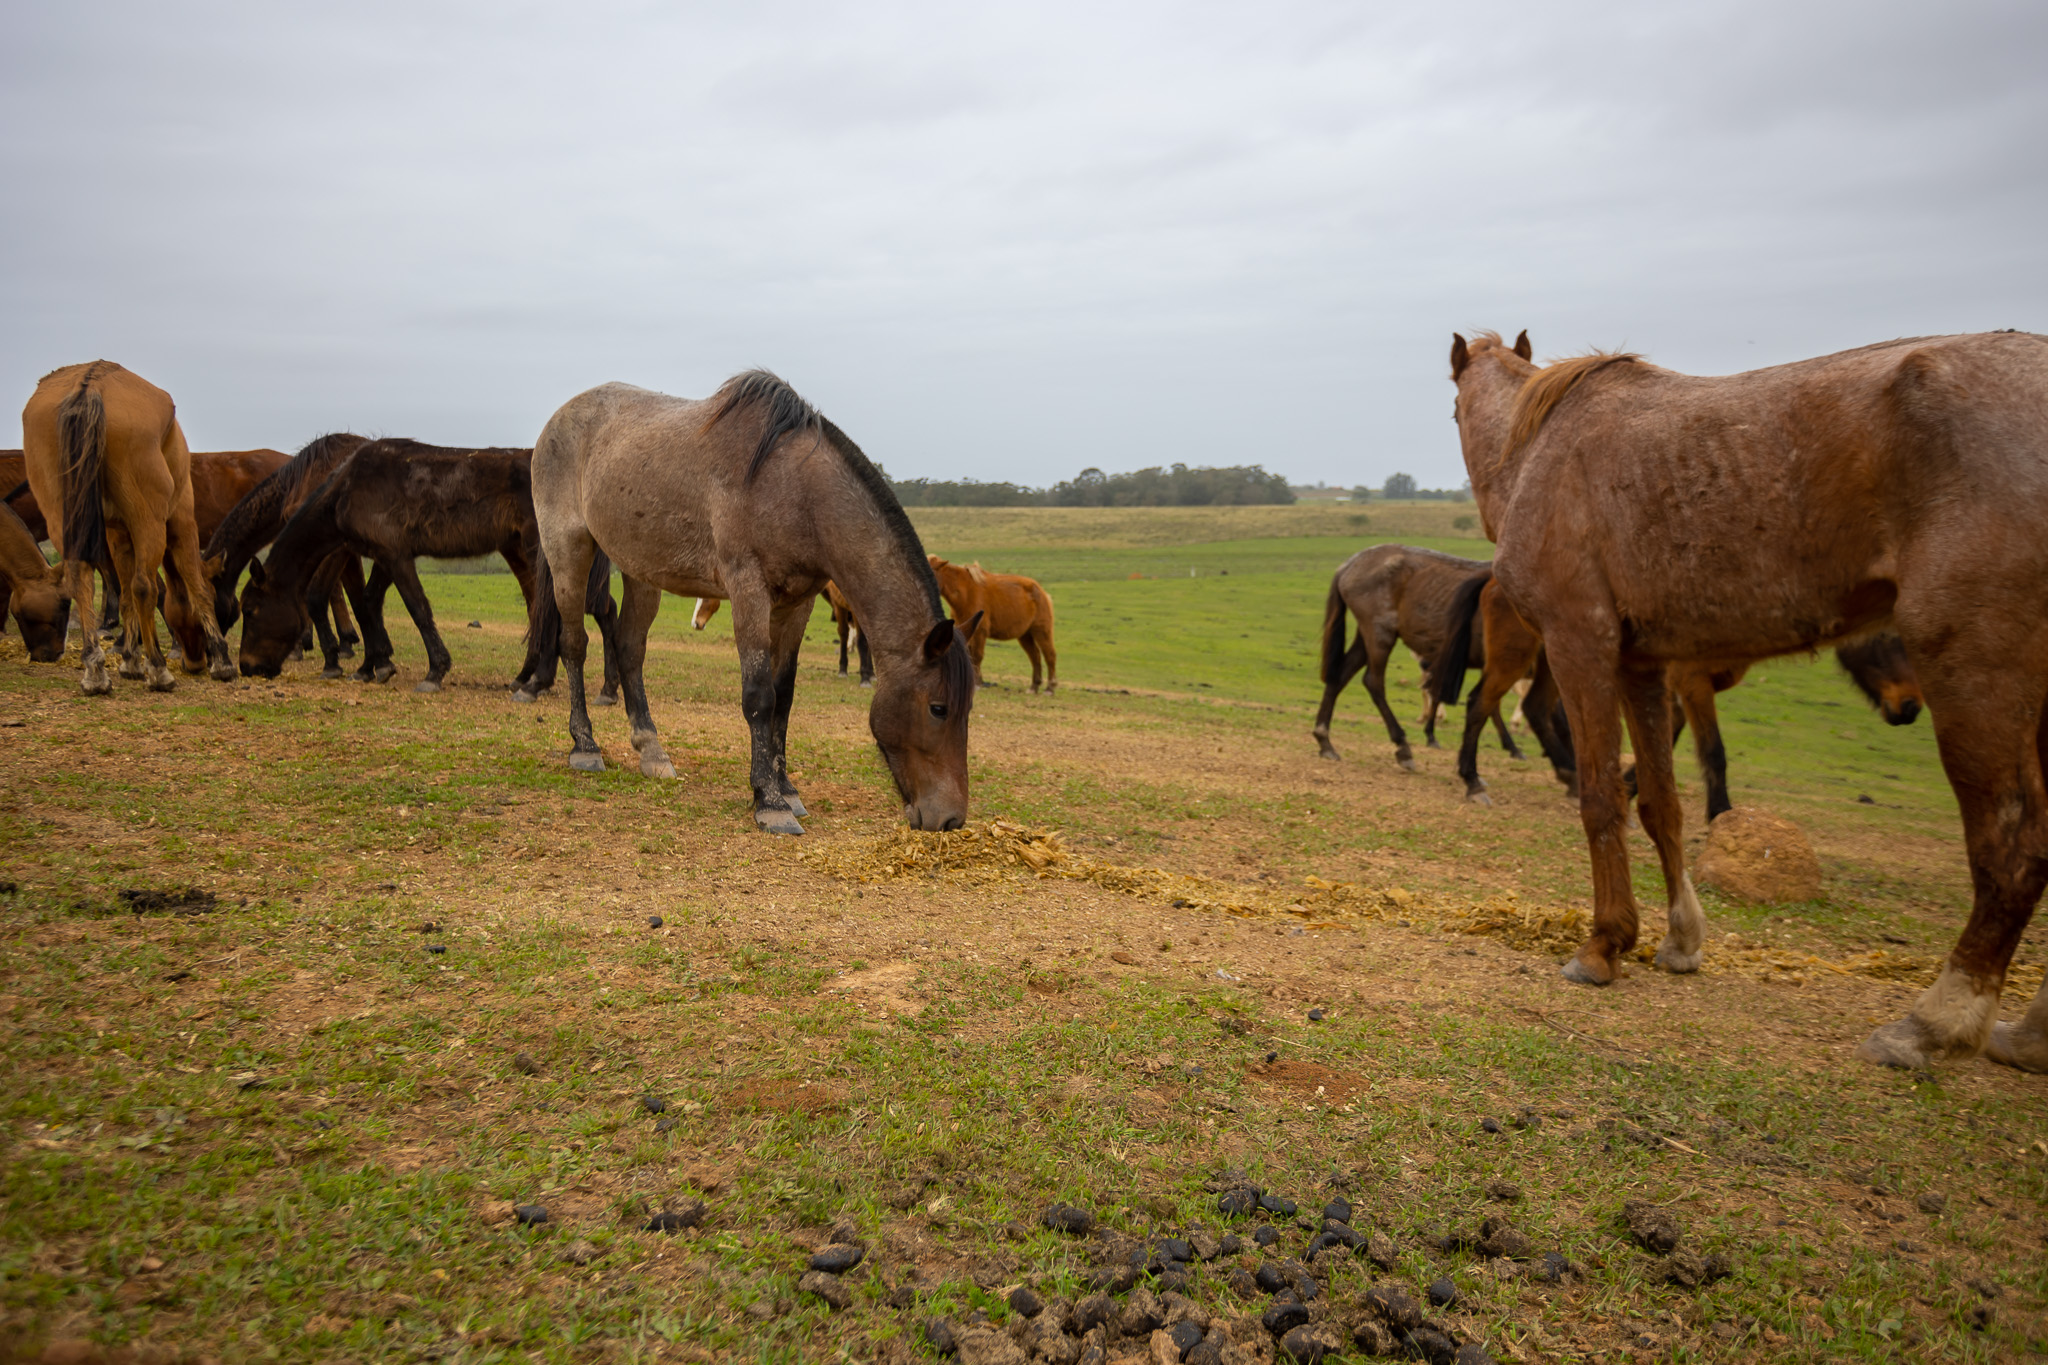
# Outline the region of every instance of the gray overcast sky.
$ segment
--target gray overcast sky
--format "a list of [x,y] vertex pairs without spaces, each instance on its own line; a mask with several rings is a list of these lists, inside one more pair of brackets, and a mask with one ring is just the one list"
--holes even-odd
[[0,369],[20,402],[48,368],[104,355],[171,390],[194,448],[296,445],[333,427],[453,443],[527,445],[562,400],[609,378],[696,396],[750,364],[776,368],[896,475],[1054,481],[1085,467],[1258,462],[1298,480],[1376,484],[1399,468],[1432,485],[1461,482],[1445,356],[1453,329],[1529,327],[1541,355],[1623,344],[1695,373],[1746,369],[1910,333],[2048,327],[2048,6],[2039,3],[1357,4],[711,5],[14,3],[0,13],[0,171],[9,190],[0,281]]

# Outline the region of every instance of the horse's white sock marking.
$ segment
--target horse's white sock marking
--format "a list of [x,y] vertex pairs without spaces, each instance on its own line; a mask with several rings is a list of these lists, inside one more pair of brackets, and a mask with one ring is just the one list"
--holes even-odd
[[1996,989],[1985,990],[1980,979],[1946,964],[1938,977],[1915,1004],[1910,1016],[1926,1032],[1930,1045],[1937,1051],[1972,1055],[1981,1050],[1996,1014],[1998,995]]

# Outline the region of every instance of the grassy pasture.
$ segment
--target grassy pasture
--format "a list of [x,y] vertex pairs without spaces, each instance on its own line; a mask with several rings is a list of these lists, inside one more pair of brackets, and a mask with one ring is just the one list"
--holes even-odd
[[[0,1033],[13,1082],[0,1105],[0,1356],[56,1339],[236,1360],[788,1360],[928,1358],[916,1322],[981,1307],[1001,1321],[1011,1283],[1079,1297],[1091,1248],[1035,1227],[1051,1199],[1084,1203],[1133,1236],[1219,1221],[1204,1182],[1232,1166],[1319,1207],[1332,1180],[1401,1250],[1391,1275],[1355,1262],[1327,1274],[1326,1298],[1343,1307],[1371,1284],[1453,1278],[1464,1298],[1440,1319],[1502,1359],[2013,1359],[2048,1349],[2048,1109],[2041,1082],[1976,1062],[1916,1078],[1856,1067],[1847,1050],[1914,991],[1825,966],[1875,944],[1933,957],[1952,939],[1968,894],[1954,815],[1926,725],[1885,728],[1826,660],[1770,663],[1722,702],[1736,796],[1800,821],[1824,860],[1824,899],[1766,911],[1706,897],[1713,933],[1770,946],[1788,969],[1761,981],[1714,955],[1695,979],[1639,970],[1597,995],[1558,983],[1552,958],[1425,920],[1324,923],[1204,914],[1082,882],[948,876],[849,881],[806,857],[884,839],[897,814],[865,731],[866,693],[833,676],[823,614],[812,622],[791,745],[814,816],[802,845],[747,833],[744,742],[726,616],[698,635],[676,601],[655,626],[650,689],[680,780],[656,785],[623,768],[623,719],[597,715],[612,772],[567,771],[564,701],[506,702],[523,617],[509,577],[447,574],[427,580],[457,664],[448,693],[411,695],[424,653],[394,604],[401,677],[388,689],[312,677],[83,699],[73,670],[33,667],[0,645],[0,880]],[[1481,748],[1497,807],[1463,804],[1446,752],[1401,775],[1359,689],[1339,704],[1340,765],[1313,757],[1314,641],[1334,564],[1402,517],[1398,538],[1483,557],[1484,542],[1450,534],[1457,505],[1369,506],[1358,538],[1343,508],[1114,511],[927,509],[915,515],[934,552],[1043,577],[1058,604],[1063,692],[1032,698],[1022,651],[995,644],[974,721],[975,814],[1057,829],[1091,858],[1274,888],[1311,876],[1426,894],[1582,904],[1587,880],[1577,822],[1545,774]],[[1477,1227],[1496,1179],[1521,1186],[1515,1225],[1580,1264],[1584,1279],[1545,1287],[1431,1239]],[[1614,1221],[1629,1198],[1678,1207],[1695,1248],[1731,1254],[1737,1273],[1699,1292],[1670,1287]],[[843,1314],[795,1290],[806,1247],[843,1219],[870,1243]],[[116,892],[202,886],[222,899],[204,914],[133,913]],[[672,1237],[640,1231],[652,1211],[702,1197],[706,1223]],[[1214,1269],[1195,1294],[1212,1313],[1257,1314]],[[1640,898],[1661,902],[1646,843],[1632,842]],[[521,1229],[506,1210],[544,1203],[550,1223]],[[1399,708],[1420,709],[1404,660]]]

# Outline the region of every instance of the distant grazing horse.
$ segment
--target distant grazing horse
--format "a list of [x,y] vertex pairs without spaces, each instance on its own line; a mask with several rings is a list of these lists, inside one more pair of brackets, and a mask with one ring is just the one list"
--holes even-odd
[[969,637],[968,648],[976,669],[978,685],[987,640],[1018,640],[1032,666],[1031,692],[1040,691],[1042,654],[1046,692],[1057,688],[1052,602],[1040,583],[1026,576],[986,572],[978,563],[963,568],[931,555],[929,559],[943,597],[951,608],[956,623],[978,616],[982,625]]
[[1638,936],[1626,858],[1618,715],[1625,707],[1638,765],[1641,823],[1660,852],[1671,923],[1657,960],[1675,972],[1698,968],[1704,923],[1684,865],[1664,677],[1673,662],[1729,667],[1843,640],[1891,623],[1933,713],[1941,757],[1961,808],[1974,890],[1974,911],[1939,977],[1903,1019],[1880,1027],[1858,1049],[1864,1060],[1907,1067],[1981,1051],[2026,1070],[2048,1071],[2048,986],[2019,1023],[1994,1025],[2004,974],[2048,878],[2048,614],[2048,339],[2025,333],[1908,339],[1720,379],[1678,375],[1626,354],[1594,354],[1536,368],[1526,341],[1454,338],[1450,359],[1463,452],[1507,599],[1541,634],[1565,700],[1580,760],[1581,811],[1594,866],[1595,931],[1564,970],[1570,980],[1607,983]]
[[[1313,732],[1322,758],[1340,759],[1330,739],[1330,727],[1339,694],[1363,668],[1364,685],[1382,716],[1401,768],[1417,771],[1406,735],[1386,699],[1385,672],[1396,642],[1405,643],[1428,672],[1441,651],[1450,603],[1460,584],[1487,569],[1486,563],[1419,548],[1384,543],[1356,553],[1337,570],[1328,595],[1322,634],[1321,675],[1325,689]],[[1434,731],[1436,708],[1432,702],[1424,729],[1428,747],[1437,747]],[[1358,636],[1346,650],[1347,613],[1358,621]],[[1520,758],[1520,752],[1503,725],[1499,738],[1511,756]],[[1475,657],[1484,642],[1474,640]]]
[[[851,607],[833,583],[828,580],[824,585],[822,594],[826,600],[838,638],[839,648],[838,672],[843,676],[849,672],[849,635],[856,643],[860,660],[860,681],[863,686],[871,686],[873,670],[871,650],[853,615]],[[712,597],[695,599],[692,622],[692,629],[703,630],[716,614],[722,599]]]
[[[1534,674],[1536,680],[1523,709],[1571,798],[1578,799],[1576,765],[1569,730],[1543,651],[1541,637],[1503,600],[1489,575],[1468,585],[1478,588],[1476,612],[1463,589],[1453,606],[1450,639],[1432,685],[1443,704],[1454,704],[1465,673],[1464,639],[1475,617],[1482,618],[1489,646],[1483,677],[1470,696],[1459,768],[1470,800],[1491,804],[1477,769],[1477,740],[1488,715],[1497,715],[1501,702],[1519,678]],[[1730,808],[1726,753],[1719,729],[1715,695],[1739,684],[1749,666],[1722,668],[1697,664],[1672,664],[1667,671],[1674,743],[1690,723],[1706,793],[1708,823]],[[1922,700],[1898,635],[1884,630],[1865,640],[1846,642],[1837,651],[1838,662],[1892,726],[1910,723],[1918,714]],[[1633,766],[1624,772],[1624,786],[1632,798],[1637,790]]]
[[674,777],[649,711],[642,673],[646,640],[663,592],[730,600],[741,669],[741,704],[751,732],[754,819],[763,831],[799,835],[804,806],[787,773],[786,739],[801,640],[817,593],[829,578],[845,593],[873,647],[877,670],[869,724],[915,829],[952,829],[963,824],[968,811],[967,730],[975,683],[965,641],[979,622],[948,622],[919,539],[884,478],[851,441],[775,375],[755,370],[734,377],[707,401],[679,399],[624,384],[606,384],[573,398],[553,415],[537,442],[533,463],[535,504],[570,683],[572,769],[602,770],[584,698],[584,582],[601,552],[625,574],[620,629],[621,672],[634,747],[644,776]]
[[[338,431],[314,439],[235,501],[208,537],[203,568],[212,586],[216,615],[224,630],[232,627],[240,615],[238,595],[242,573],[312,493],[370,438]],[[323,677],[342,677],[340,659],[360,640],[346,607],[346,597],[362,594],[366,587],[359,558],[339,549],[316,571],[308,586],[307,616],[318,637],[324,660]],[[389,580],[379,582],[373,595],[381,601]]]
[[63,568],[49,564],[31,530],[9,506],[0,503],[0,633],[11,610],[17,621],[32,661],[53,663],[61,659],[65,647],[70,604],[63,590]]
[[[267,561],[250,563],[240,661],[244,675],[275,677],[300,634],[307,585],[337,551],[372,559],[377,570],[368,586],[352,594],[365,644],[358,680],[388,681],[396,672],[392,642],[383,622],[384,585],[394,583],[425,643],[430,667],[415,691],[437,692],[453,661],[438,631],[414,561],[419,556],[462,559],[496,552],[504,557],[532,607],[537,536],[531,499],[530,450],[500,448],[442,448],[403,438],[367,442],[338,466],[278,532]],[[530,634],[527,658],[515,686],[530,680],[542,665]]]
[[112,362],[102,360],[56,370],[41,380],[22,413],[26,475],[63,563],[64,591],[79,611],[84,638],[83,691],[100,696],[112,691],[92,608],[90,573],[101,563],[111,563],[121,584],[123,677],[147,678],[152,691],[174,688],[155,627],[157,567],[168,562],[179,592],[199,618],[199,648],[185,658],[187,669],[208,668],[216,679],[232,679],[234,669],[201,578],[188,449],[169,394]]

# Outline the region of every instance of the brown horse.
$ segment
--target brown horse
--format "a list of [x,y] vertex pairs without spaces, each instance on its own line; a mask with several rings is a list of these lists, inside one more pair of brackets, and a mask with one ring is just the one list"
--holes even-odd
[[57,370],[42,378],[22,413],[27,477],[63,562],[65,591],[80,612],[85,654],[81,686],[91,696],[112,692],[91,605],[90,574],[101,562],[111,563],[122,586],[123,676],[147,679],[152,690],[168,691],[176,684],[167,667],[155,627],[157,567],[168,562],[176,588],[198,616],[201,646],[185,657],[190,671],[208,667],[217,680],[233,678],[233,666],[201,580],[188,449],[169,395],[118,365],[104,360]]
[[[1407,736],[1386,700],[1385,671],[1396,642],[1407,644],[1428,673],[1443,647],[1450,604],[1459,586],[1487,568],[1486,563],[1419,548],[1384,543],[1358,552],[1336,570],[1328,596],[1322,634],[1321,678],[1326,685],[1313,732],[1322,758],[1337,760],[1341,757],[1329,738],[1336,703],[1345,686],[1363,669],[1365,686],[1381,715],[1402,769],[1417,771]],[[1438,709],[1432,699],[1426,714],[1425,737],[1428,748],[1438,747],[1433,731]],[[1504,748],[1516,759],[1522,755],[1503,725],[1498,731]],[[1347,613],[1358,621],[1358,635],[1346,650]],[[1480,639],[1474,641],[1475,658],[1482,652]]]
[[[370,438],[339,431],[315,438],[238,497],[207,536],[203,568],[211,585],[216,616],[224,630],[232,627],[241,614],[237,598],[242,573],[306,499]],[[360,559],[339,550],[309,580],[306,613],[324,656],[323,677],[342,677],[340,661],[360,639],[347,608],[347,597],[366,591]]]
[[62,658],[68,629],[70,601],[64,594],[62,567],[49,564],[31,530],[9,506],[0,503],[0,631],[4,631],[7,615],[13,612],[32,661],[55,662]]
[[674,777],[650,715],[642,673],[647,636],[663,591],[732,601],[734,638],[741,665],[741,703],[752,737],[750,776],[756,825],[769,832],[799,834],[804,807],[787,771],[786,739],[801,640],[817,593],[829,578],[844,592],[872,643],[878,672],[869,721],[913,828],[956,829],[967,815],[966,741],[975,680],[965,641],[979,622],[956,627],[943,616],[938,590],[915,532],[881,474],[846,436],[775,375],[756,370],[736,376],[707,401],[685,400],[614,382],[576,396],[553,415],[538,441],[533,460],[535,505],[570,682],[572,769],[603,769],[584,700],[584,583],[602,553],[626,575],[620,623],[621,670],[634,747],[644,776]]
[[[426,646],[430,667],[415,691],[438,692],[453,660],[440,636],[414,560],[419,556],[462,559],[496,552],[504,557],[533,610],[537,536],[531,495],[530,450],[500,448],[443,448],[405,439],[381,439],[363,445],[341,463],[299,507],[276,536],[266,562],[252,562],[242,604],[245,616],[239,664],[244,675],[275,677],[300,635],[307,587],[338,552],[371,558],[376,567],[367,585],[355,596],[365,655],[357,679],[386,682],[396,673],[392,642],[383,622],[383,593],[394,582]],[[514,687],[528,683],[542,666],[531,630],[527,658]]]
[[1428,682],[1431,699],[1440,709],[1455,706],[1478,639],[1485,640],[1482,678],[1469,699],[1457,770],[1466,783],[1468,801],[1492,805],[1477,764],[1478,743],[1489,719],[1498,727],[1502,726],[1501,701],[1520,681],[1532,681],[1520,711],[1570,799],[1579,796],[1576,758],[1555,681],[1544,656],[1541,637],[1504,601],[1489,567],[1460,585],[1447,612],[1444,643]]
[[[860,681],[863,687],[872,685],[873,667],[870,647],[855,618],[850,605],[834,584],[828,580],[824,585],[822,593],[831,614],[831,620],[837,632],[839,648],[838,671],[843,676],[849,672],[849,636],[857,646],[860,663]],[[695,598],[691,628],[702,631],[717,612],[723,599],[714,597]]]
[[1018,640],[1032,666],[1031,692],[1040,691],[1042,654],[1045,691],[1057,690],[1052,602],[1042,586],[1033,579],[1019,575],[986,572],[978,563],[962,568],[933,555],[928,557],[941,593],[958,623],[979,615],[982,625],[969,636],[968,649],[976,670],[977,684],[981,684],[981,668],[987,640]]
[[2048,987],[2019,1024],[1993,1026],[2004,975],[2048,877],[2048,630],[2038,606],[2048,595],[2048,433],[2048,337],[2009,333],[1899,340],[1723,379],[1675,375],[1627,354],[1595,354],[1536,368],[1524,334],[1511,349],[1492,336],[1453,339],[1451,366],[1463,452],[1508,601],[1541,633],[1565,700],[1580,759],[1581,811],[1594,866],[1595,931],[1564,970],[1573,981],[1609,982],[1638,935],[1626,857],[1618,716],[1625,708],[1637,758],[1642,825],[1660,852],[1671,922],[1657,960],[1673,971],[1697,969],[1704,924],[1684,866],[1664,678],[1672,662],[1729,667],[1843,640],[1891,623],[1933,712],[1942,760],[1961,809],[1974,888],[1973,912],[1940,976],[1903,1019],[1877,1029],[1858,1051],[1868,1061],[1912,1067],[1981,1051],[2026,1070],[2048,1070]]

